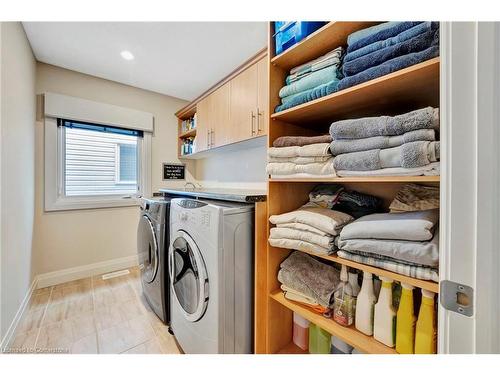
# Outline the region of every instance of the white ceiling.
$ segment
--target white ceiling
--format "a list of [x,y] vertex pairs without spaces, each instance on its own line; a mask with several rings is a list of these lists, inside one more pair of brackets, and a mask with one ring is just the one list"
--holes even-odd
[[[39,61],[179,98],[190,100],[195,98],[265,46],[267,42],[267,27],[265,22],[23,22],[24,27],[36,58]],[[131,61],[126,61],[119,55],[122,50],[130,50],[136,58]]]

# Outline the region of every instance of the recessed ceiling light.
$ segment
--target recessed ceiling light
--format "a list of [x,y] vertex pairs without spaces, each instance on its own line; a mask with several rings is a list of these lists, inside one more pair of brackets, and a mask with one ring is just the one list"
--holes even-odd
[[128,60],[132,60],[134,59],[134,55],[129,51],[127,50],[125,50],[120,53],[123,59]]

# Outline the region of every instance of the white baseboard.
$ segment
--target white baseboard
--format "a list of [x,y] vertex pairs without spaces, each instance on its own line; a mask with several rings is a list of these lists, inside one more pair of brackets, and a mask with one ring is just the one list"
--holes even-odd
[[101,274],[104,273],[111,272],[138,265],[138,258],[136,254],[132,256],[124,257],[77,267],[70,268],[38,275],[38,283],[37,287],[41,288],[75,280]]
[[14,338],[19,323],[23,317],[29,304],[31,297],[33,293],[37,288],[38,284],[38,278],[35,276],[16,314],[7,331],[0,344],[0,349],[2,350],[9,347],[13,338]]

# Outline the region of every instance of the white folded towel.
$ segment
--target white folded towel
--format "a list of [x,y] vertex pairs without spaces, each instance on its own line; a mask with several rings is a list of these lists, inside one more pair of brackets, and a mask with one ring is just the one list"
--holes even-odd
[[268,156],[271,157],[305,157],[326,156],[331,155],[329,148],[330,143],[316,143],[318,144],[313,144],[302,146],[278,147],[272,147],[268,149]]

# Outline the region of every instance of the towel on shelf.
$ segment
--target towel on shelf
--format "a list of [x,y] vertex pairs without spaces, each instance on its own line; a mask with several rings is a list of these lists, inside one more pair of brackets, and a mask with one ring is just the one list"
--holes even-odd
[[325,307],[329,307],[333,301],[333,294],[337,287],[340,280],[340,272],[333,267],[320,262],[307,254],[295,251],[280,264],[280,269],[278,273],[278,280],[283,284],[318,301],[319,304]]
[[280,227],[275,227],[270,229],[270,233],[269,238],[274,239],[286,239],[297,240],[315,244],[327,249],[333,249],[333,236],[327,234],[325,235],[321,235],[308,231],[304,231],[297,229],[288,228]]
[[432,239],[437,224],[439,219],[439,208],[430,210],[395,213],[380,213],[364,216],[344,226],[340,234],[340,240],[355,239],[388,239],[414,241],[427,241]]
[[267,174],[272,175],[288,175],[300,173],[306,173],[311,175],[320,176],[331,176],[335,174],[332,157],[325,162],[317,163],[300,164],[290,163],[267,163],[266,170]]
[[412,38],[370,53],[352,60],[343,63],[342,70],[344,76],[353,76],[368,69],[400,56],[416,53],[424,50],[435,44],[434,38],[435,39],[439,40],[439,31],[437,26],[430,30]]
[[340,65],[343,52],[343,47],[337,47],[337,48],[318,58],[310,61],[306,63],[291,69],[289,74],[286,79],[286,84],[288,85],[291,83],[303,78],[311,73],[333,65]]
[[268,149],[268,157],[306,157],[327,156],[331,156],[329,149],[330,143],[318,143],[302,146],[276,147],[272,147]]
[[403,186],[397,193],[389,208],[391,212],[395,212],[416,211],[439,208],[440,196],[440,191],[439,186],[427,186],[409,183]]
[[358,49],[352,51],[345,55],[343,61],[345,63],[379,50],[405,41],[438,27],[438,22],[433,22],[427,21],[418,24],[392,37],[383,40],[379,40]]
[[392,136],[401,135],[408,132],[421,129],[439,129],[439,108],[426,107],[396,116],[381,116],[342,120],[333,122],[330,127],[330,134],[334,141],[340,139],[357,139],[381,136]]
[[339,193],[339,196],[332,208],[332,209],[349,214],[356,219],[360,217],[382,211],[381,210],[383,201],[377,197],[355,191],[343,191]]
[[273,141],[273,147],[282,147],[299,146],[303,146],[311,144],[324,143],[328,143],[332,142],[331,135],[327,134],[326,135],[314,136],[283,136],[278,138]]
[[279,97],[282,98],[299,93],[300,93],[331,81],[338,78],[338,69],[337,65],[333,65],[316,71],[305,77],[281,88],[279,92]]
[[338,177],[352,177],[395,176],[439,176],[440,172],[440,162],[435,162],[425,166],[416,168],[404,168],[400,167],[379,169],[380,170],[362,171],[336,170],[335,172]]
[[372,67],[364,71],[352,76],[342,78],[335,89],[340,91],[376,78],[386,75],[431,59],[435,57],[439,56],[439,42],[422,51],[400,56],[387,61],[377,66]]
[[410,168],[418,168],[439,161],[440,157],[440,152],[439,141],[417,141],[404,144],[397,147],[385,149],[377,149],[350,153],[337,155],[334,159],[334,166],[335,170],[366,171],[397,167]]
[[337,184],[319,184],[313,188],[313,189],[309,194],[309,201],[318,205],[318,206],[331,209],[335,205],[338,200],[340,193],[344,191],[344,186]]
[[347,47],[347,52],[353,51],[378,41],[385,40],[395,36],[423,22],[419,21],[414,22],[410,21],[406,21],[404,22],[386,22],[363,29],[350,34],[347,39],[348,49]]
[[299,156],[295,157],[276,157],[268,156],[268,163],[286,163],[301,164],[322,163],[326,162],[332,159],[332,155],[326,155],[324,156],[314,156],[306,157],[308,156],[303,157]]
[[302,251],[307,253],[307,252],[319,255],[328,255],[334,252],[333,244],[331,247],[325,247],[309,242],[301,240],[285,238],[269,238],[268,241],[270,245],[274,247]]
[[289,222],[291,223],[281,223],[276,225],[276,228],[285,228],[294,229],[302,231],[309,232],[322,236],[329,236],[329,234],[320,230],[313,226],[301,223],[293,222]]
[[284,291],[285,298],[289,299],[293,301],[302,303],[315,306],[315,305],[319,305],[318,301],[314,298],[293,289],[284,284],[282,284],[280,288]]
[[329,95],[337,91],[340,81],[338,78],[336,78],[331,80],[331,81],[295,95],[293,99],[287,100],[286,103],[279,105],[275,108],[275,112],[279,112],[316,99]]
[[400,146],[406,143],[417,141],[436,141],[435,130],[431,129],[419,129],[407,132],[401,135],[389,136],[379,136],[357,139],[338,139],[331,142],[330,149],[331,153],[335,156],[340,154],[364,151],[375,149],[382,149]]
[[430,280],[435,282],[439,282],[438,270],[436,268],[414,265],[407,264],[387,259],[380,259],[372,257],[368,257],[357,254],[355,254],[342,250],[337,251],[337,255],[341,258],[383,269],[400,274],[423,280]]
[[297,210],[278,215],[273,215],[268,219],[274,225],[286,223],[300,223],[309,225],[331,235],[337,235],[340,231],[342,227],[353,220],[353,217],[348,214],[325,208],[317,207],[311,207],[306,204]]
[[322,178],[334,178],[338,176],[336,174],[324,175],[319,176],[314,174],[304,173],[293,173],[295,174],[279,175],[271,175],[271,178],[275,180],[294,179],[308,179],[321,177]]

